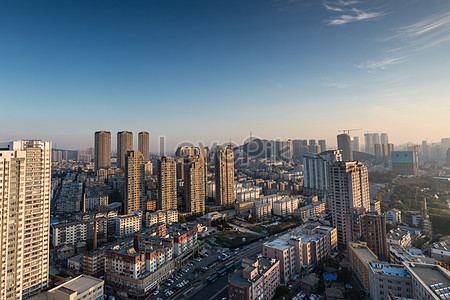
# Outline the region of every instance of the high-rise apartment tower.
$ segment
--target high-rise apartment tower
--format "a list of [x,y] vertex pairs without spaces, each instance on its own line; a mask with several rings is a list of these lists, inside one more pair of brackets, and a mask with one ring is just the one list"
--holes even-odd
[[117,167],[123,170],[124,170],[125,166],[125,162],[126,156],[128,152],[129,151],[133,150],[133,136],[132,132],[124,131],[122,131],[117,133]]
[[131,214],[135,211],[139,210],[143,211],[147,209],[144,208],[146,202],[145,187],[145,163],[144,158],[140,151],[129,151],[126,158],[125,171],[125,177],[126,183],[125,190],[125,210],[126,214]]
[[157,174],[158,182],[158,189],[157,210],[164,210],[177,209],[177,196],[176,173],[176,163],[174,159],[170,157],[162,157],[158,162],[158,176]]
[[12,142],[7,147],[0,149],[0,282],[0,299],[22,299],[39,292],[48,287],[49,253],[50,197],[51,173],[51,143],[34,140]]
[[349,135],[344,133],[337,136],[338,149],[341,150],[342,158],[343,161],[352,161],[353,159],[352,144],[351,139]]
[[215,166],[216,200],[216,205],[231,207],[234,203],[235,199],[234,188],[234,154],[232,149],[218,149],[215,155]]
[[349,213],[351,208],[360,207],[364,208],[368,211],[370,211],[370,201],[368,177],[368,171],[366,166],[362,163],[353,161],[354,162],[335,162],[330,167],[330,179],[332,199],[332,214],[333,224],[337,229],[338,239],[338,243],[341,248],[345,248],[347,245],[347,232],[350,228],[345,219],[345,215]]
[[150,147],[149,149],[149,133],[147,132],[139,132],[138,137],[138,149],[142,154],[144,158],[145,162],[149,160]]
[[96,131],[94,137],[94,143],[95,153],[94,157],[95,169],[96,171],[100,169],[106,169],[110,168],[111,164],[111,133],[106,131]]

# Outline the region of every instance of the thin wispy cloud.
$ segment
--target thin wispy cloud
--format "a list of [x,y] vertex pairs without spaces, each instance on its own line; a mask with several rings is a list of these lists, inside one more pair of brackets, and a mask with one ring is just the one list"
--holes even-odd
[[370,60],[355,67],[360,68],[366,68],[369,72],[378,69],[385,69],[390,65],[397,64],[405,61],[408,56],[439,46],[450,41],[450,12],[444,12],[429,16],[421,20],[409,25],[399,27],[394,30],[394,33],[381,40],[381,42],[389,43],[389,46],[382,51],[387,57],[375,60]]
[[333,82],[329,82],[331,83],[327,83],[326,86],[328,87],[342,89],[350,87],[351,85],[347,83],[341,83]]
[[370,71],[373,71],[381,69],[386,69],[388,66],[398,64],[404,61],[406,59],[403,57],[386,57],[388,58],[383,58],[376,60],[370,60],[364,63],[357,65],[356,67],[360,69],[366,69]]
[[327,24],[332,26],[341,25],[353,22],[372,20],[380,17],[385,14],[382,12],[372,11],[369,9],[364,9],[360,7],[356,7],[354,6],[362,3],[359,1],[347,0],[349,1],[341,0],[332,2],[326,1],[322,3],[323,5],[331,14],[330,18],[326,22]]

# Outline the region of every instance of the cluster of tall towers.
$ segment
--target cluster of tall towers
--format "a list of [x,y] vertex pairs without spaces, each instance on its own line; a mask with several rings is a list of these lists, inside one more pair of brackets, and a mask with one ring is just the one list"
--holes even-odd
[[[95,154],[95,170],[103,169],[107,169],[111,167],[111,133],[107,131],[97,131],[94,136]],[[128,131],[121,131],[117,133],[117,167],[123,170],[125,166],[127,153],[133,150],[133,133]],[[142,154],[145,161],[148,161],[150,152],[149,143],[149,132],[139,132],[138,137],[138,151]]]
[[[208,175],[208,150],[195,147],[180,147],[176,153],[176,157],[162,156],[157,163],[157,183],[158,189],[156,206],[158,210],[165,210],[178,209],[177,179],[183,179],[183,204],[186,211],[195,214],[202,214],[205,210],[205,201],[207,193]],[[117,132],[117,168],[123,170],[125,178],[125,213],[131,213],[136,210],[145,210],[146,201],[145,182],[145,165],[149,160],[149,132],[142,132],[138,133],[138,150],[133,150],[133,133],[126,131]],[[234,202],[234,157],[233,150],[219,148],[214,151],[216,205],[231,207]],[[96,131],[95,136],[95,170],[111,168],[111,133],[106,131]]]

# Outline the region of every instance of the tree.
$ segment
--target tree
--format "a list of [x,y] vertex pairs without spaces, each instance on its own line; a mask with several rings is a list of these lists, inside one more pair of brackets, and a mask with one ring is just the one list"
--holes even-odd
[[322,276],[319,280],[317,288],[317,294],[323,294],[325,291],[325,287],[326,289],[325,283],[323,278]]
[[183,215],[179,215],[178,218],[178,222],[181,223],[185,223],[186,221],[186,217]]
[[337,277],[338,281],[346,283],[350,282],[352,275],[350,271],[349,271],[347,267],[343,267],[339,272]]
[[288,296],[290,295],[290,291],[288,287],[284,286],[279,286],[278,288],[277,286],[275,297],[280,298],[284,296]]
[[109,194],[109,198],[108,199],[109,203],[118,202],[122,202],[122,198],[119,190],[116,189],[114,190]]

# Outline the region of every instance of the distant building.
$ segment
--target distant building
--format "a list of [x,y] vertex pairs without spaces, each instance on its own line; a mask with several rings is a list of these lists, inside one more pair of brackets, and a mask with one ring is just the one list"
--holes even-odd
[[132,151],[133,149],[133,133],[131,132],[126,131],[122,131],[117,133],[117,167],[123,170],[125,166],[126,154],[127,156],[128,151]]
[[330,175],[329,168],[331,163],[338,161],[342,161],[342,156],[340,150],[332,150],[317,154],[313,153],[307,154],[303,156],[303,170],[304,178],[303,182],[304,190],[307,194],[317,195],[322,197],[326,194],[330,192],[331,185],[330,180]]
[[388,232],[387,237],[387,243],[390,245],[397,245],[404,248],[410,246],[411,242],[411,237],[409,232],[404,230],[395,229]]
[[373,140],[373,134],[371,133],[366,133],[365,135],[364,133],[365,143],[365,152],[371,154],[375,153],[374,152],[373,145],[374,145]]
[[103,280],[86,275],[82,275],[63,283],[47,292],[47,300],[97,300],[104,298],[104,282]]
[[389,140],[388,135],[387,133],[381,133],[381,144],[389,144]]
[[399,174],[404,175],[409,175],[418,176],[419,172],[419,164],[418,155],[416,151],[393,151],[391,154],[392,165],[393,171]]
[[94,143],[95,153],[94,157],[95,169],[96,171],[100,169],[107,169],[111,167],[111,133],[106,131],[97,131],[94,135]]
[[227,207],[231,207],[234,203],[235,199],[234,190],[234,155],[232,149],[218,149],[215,155],[215,173],[216,205]]
[[360,150],[360,141],[359,137],[355,136],[354,138],[353,136],[352,145],[352,150],[355,151],[359,152]]
[[272,299],[275,295],[276,290],[280,283],[280,262],[274,259],[260,258],[255,260],[247,258],[242,261],[241,267],[236,271],[230,274],[228,278],[228,294],[230,300],[242,300],[265,299]]
[[144,157],[140,151],[128,151],[124,167],[125,169],[125,181],[126,179],[125,188],[125,208],[124,210],[126,214],[130,214],[138,210],[145,211],[146,207],[145,208],[147,198],[145,192]]
[[338,149],[341,150],[342,156],[342,160],[345,161],[352,161],[353,159],[353,153],[351,139],[349,135],[344,133],[337,136]]
[[176,173],[176,164],[173,158],[169,157],[163,157],[158,160],[158,190],[157,209],[160,210],[167,211],[165,210],[177,209],[177,196]]
[[326,140],[318,140],[318,145],[319,143],[320,149],[321,151],[319,152],[323,152],[327,151],[327,149]]
[[394,208],[385,212],[386,220],[386,222],[391,224],[395,225],[402,222],[401,211],[397,209]]
[[147,132],[139,132],[138,137],[138,149],[142,154],[145,162],[149,160],[150,147],[149,149],[149,133]]

